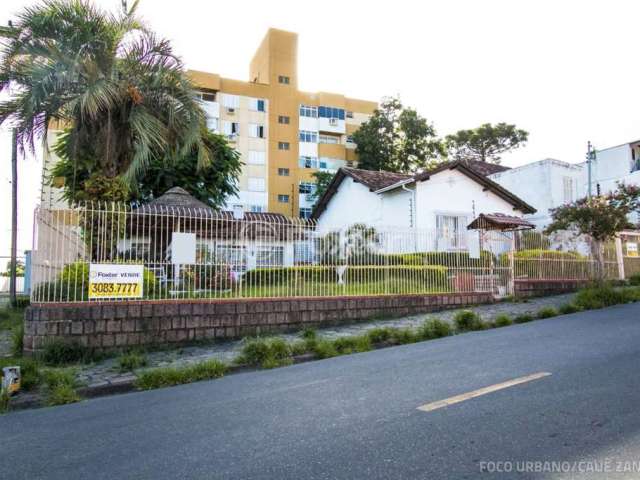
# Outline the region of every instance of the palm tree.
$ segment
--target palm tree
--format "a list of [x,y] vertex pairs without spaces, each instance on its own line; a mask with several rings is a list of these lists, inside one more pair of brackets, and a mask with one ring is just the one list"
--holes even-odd
[[108,184],[95,195],[113,201],[113,184],[134,185],[136,178],[153,159],[175,160],[195,150],[200,168],[211,161],[212,152],[203,138],[204,115],[181,63],[166,40],[159,39],[145,27],[135,14],[138,1],[127,11],[117,14],[106,12],[82,0],[48,0],[40,5],[23,9],[12,26],[0,28],[3,50],[0,65],[0,91],[7,90],[10,84],[14,86],[14,94],[0,104],[0,124],[9,121],[15,125],[19,146],[33,150],[37,138],[46,143],[48,127],[54,122],[65,127],[63,150],[70,161],[90,165],[93,184]]

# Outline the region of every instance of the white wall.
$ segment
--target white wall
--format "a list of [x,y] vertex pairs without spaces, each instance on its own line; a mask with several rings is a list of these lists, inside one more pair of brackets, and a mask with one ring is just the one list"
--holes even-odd
[[538,211],[534,214],[524,216],[539,228],[544,228],[551,220],[549,210],[565,203],[564,184],[564,177],[570,178],[572,182],[572,189],[571,202],[583,196],[583,174],[581,165],[575,165],[553,159],[547,159],[490,175],[489,178],[513,193],[532,206]]
[[470,222],[481,213],[500,213],[521,216],[522,212],[514,210],[513,206],[490,191],[483,191],[484,187],[456,170],[445,170],[434,175],[427,181],[419,182],[417,188],[417,216],[416,220],[417,228],[432,230],[436,228],[436,215],[440,214],[455,215],[466,215]]

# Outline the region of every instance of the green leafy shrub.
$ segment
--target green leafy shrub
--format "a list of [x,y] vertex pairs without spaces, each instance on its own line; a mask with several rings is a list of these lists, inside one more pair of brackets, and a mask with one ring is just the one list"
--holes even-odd
[[420,338],[417,332],[412,329],[408,328],[397,328],[392,330],[392,342],[401,345],[414,343],[419,342]]
[[558,315],[558,311],[553,307],[544,307],[537,312],[537,318],[540,319],[544,319],[554,317]]
[[503,313],[496,316],[493,321],[494,326],[498,328],[512,325],[513,321],[509,315],[505,313]]
[[125,353],[119,356],[116,361],[117,368],[121,372],[131,371],[147,366],[148,361],[144,353],[137,351],[133,350]]
[[146,390],[194,382],[204,380],[222,377],[226,372],[227,368],[225,364],[216,359],[212,359],[196,363],[179,367],[168,367],[158,368],[142,371],[138,376],[135,383],[137,388],[142,390]]
[[440,338],[445,337],[451,335],[451,327],[449,323],[436,319],[428,319],[420,326],[418,334],[421,339],[426,340]]
[[379,327],[368,330],[366,333],[372,344],[378,344],[387,341],[392,338],[393,334],[393,330],[389,327]]
[[582,289],[578,292],[574,301],[575,305],[585,310],[602,308],[618,304],[625,303],[632,300],[632,294],[630,290],[618,290],[607,284],[596,286]]
[[634,273],[636,274],[631,275],[628,280],[629,284],[633,286],[640,286],[640,273]]
[[303,340],[302,340],[291,343],[290,346],[291,354],[294,356],[303,355],[313,349],[309,347],[307,341]]
[[530,322],[534,320],[534,318],[531,314],[527,313],[523,313],[523,314],[516,315],[514,319],[514,323],[520,324]]
[[237,361],[248,365],[259,366],[263,368],[273,368],[285,364],[291,363],[292,352],[290,347],[283,339],[276,337],[272,338],[259,338],[248,340],[243,347],[240,355]]
[[476,312],[469,310],[463,310],[456,313],[454,317],[454,321],[456,325],[457,330],[462,331],[468,331],[481,330],[487,327],[482,321],[480,317]]
[[568,304],[564,304],[559,307],[559,313],[562,314],[569,314],[579,312],[581,309],[579,307],[572,303],[566,303]]
[[338,352],[335,347],[333,342],[327,339],[320,339],[315,343],[314,348],[314,353],[318,358],[323,359],[333,357],[338,355]]
[[43,371],[43,379],[46,389],[46,403],[49,405],[60,405],[77,402],[81,399],[76,391],[77,382],[74,371],[70,370],[53,369]]
[[[563,251],[543,249],[524,249],[514,253],[514,274],[518,277],[543,278],[550,271],[556,272],[563,278],[591,278],[591,263],[588,258],[574,251]],[[508,260],[507,254],[502,254],[499,261],[503,264],[507,264]]]
[[479,258],[471,258],[468,252],[435,252],[437,251],[400,254],[394,254],[380,255],[380,259],[376,263],[382,265],[420,265],[441,266],[451,268],[458,268],[462,267],[475,268],[485,268],[490,266],[492,258],[495,262],[495,257],[490,251],[482,250]]
[[368,351],[372,349],[371,341],[367,335],[362,335],[360,336],[350,336],[338,337],[333,342],[333,346],[340,356],[341,355]]

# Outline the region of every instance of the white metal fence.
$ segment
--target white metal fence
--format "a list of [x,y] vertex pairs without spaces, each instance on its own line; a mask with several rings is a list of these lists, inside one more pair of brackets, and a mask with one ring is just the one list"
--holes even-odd
[[[336,228],[321,226],[312,221],[272,214],[245,213],[243,218],[235,218],[234,213],[172,206],[143,206],[136,208],[119,205],[90,204],[76,209],[39,209],[36,213],[36,229],[32,267],[32,302],[76,302],[89,300],[90,265],[142,265],[144,270],[144,285],[140,294],[144,299],[225,298],[254,298],[414,294],[449,292],[490,292],[498,296],[513,294],[513,283],[522,280],[586,280],[594,278],[598,266],[592,255],[589,240],[564,234],[548,237],[536,232],[469,231],[465,229],[445,228],[431,231],[359,224]],[[617,279],[619,268],[614,248],[605,248],[605,274]]]

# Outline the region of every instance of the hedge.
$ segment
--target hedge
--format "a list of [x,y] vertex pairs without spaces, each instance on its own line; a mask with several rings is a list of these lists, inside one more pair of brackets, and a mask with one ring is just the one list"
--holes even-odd
[[[564,251],[537,249],[529,249],[514,252],[514,264],[515,276],[519,277],[542,278],[554,278],[587,279],[592,277],[593,263],[590,259],[574,251]],[[503,253],[500,257],[500,261],[505,267],[509,264],[508,255]]]
[[[419,265],[375,265],[373,266],[348,266],[344,279],[348,283],[358,283],[384,281],[388,279],[423,282],[434,286],[445,287],[449,286],[448,277],[448,268],[441,266]],[[298,266],[290,267],[258,268],[247,272],[243,277],[243,284],[250,286],[262,286],[281,285],[286,283],[305,282],[328,283],[338,283],[338,277],[335,266]]]

